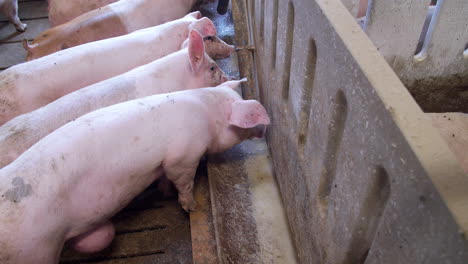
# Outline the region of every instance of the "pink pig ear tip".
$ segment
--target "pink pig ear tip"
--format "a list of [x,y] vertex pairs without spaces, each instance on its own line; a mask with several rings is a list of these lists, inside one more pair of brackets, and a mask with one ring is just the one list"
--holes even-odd
[[271,124],[271,121],[269,116],[265,109],[264,108],[265,113],[264,111],[264,116],[262,122],[261,122],[262,124],[267,126]]
[[199,31],[195,29],[191,29],[190,31],[190,35],[197,35],[197,38],[199,35],[200,39],[202,37],[200,32]]
[[200,11],[195,11],[193,12],[188,14],[188,15],[193,17],[197,19],[201,19],[202,17],[202,15]]

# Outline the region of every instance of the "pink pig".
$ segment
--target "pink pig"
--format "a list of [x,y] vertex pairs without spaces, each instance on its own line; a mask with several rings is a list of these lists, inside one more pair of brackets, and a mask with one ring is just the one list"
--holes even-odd
[[[43,58],[14,66],[0,73],[0,126],[14,117],[34,110],[76,90],[120,74],[169,54],[178,50],[188,35],[190,29],[197,29],[204,37],[214,35],[216,31],[212,22],[207,18],[198,19],[201,13],[194,12],[181,19],[155,27],[142,30],[128,35],[86,44],[56,53]],[[207,52],[222,52],[224,56],[228,56],[234,48],[221,41],[206,40]],[[214,57],[218,54],[209,54]],[[223,46],[216,48],[212,46]]]
[[196,0],[121,0],[84,14],[66,23],[47,30],[39,35],[32,43],[25,45],[28,53],[28,58],[35,58],[53,53],[57,51],[93,41],[119,36],[141,29],[154,26],[180,18],[187,14],[195,4]]
[[41,139],[63,125],[89,112],[114,104],[150,95],[177,91],[181,89],[191,89],[218,85],[229,79],[209,56],[205,54],[203,41],[201,35],[196,31],[192,29],[187,48],[118,76],[103,81],[71,93],[51,103],[32,112],[18,116],[0,127],[0,168],[4,167]]
[[270,120],[263,106],[255,100],[244,100],[233,89],[240,81],[231,81],[214,88],[204,88],[151,96],[103,108],[85,115],[51,133],[25,152],[11,164],[0,170],[0,223],[1,263],[44,264],[57,263],[64,242],[70,239],[77,249],[90,252],[105,248],[113,238],[113,226],[108,220],[124,207],[136,196],[163,174],[174,183],[179,193],[179,202],[186,211],[197,208],[193,196],[194,176],[201,156],[207,153],[222,152],[248,138],[262,137]]
[[49,20],[52,26],[56,26],[72,20],[80,15],[99,8],[104,6],[119,1],[117,0],[75,0],[71,1],[67,0],[48,0],[49,6]]

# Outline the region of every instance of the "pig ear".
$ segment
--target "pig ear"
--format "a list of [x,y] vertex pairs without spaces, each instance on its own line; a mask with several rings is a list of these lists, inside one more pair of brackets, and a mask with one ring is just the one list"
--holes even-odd
[[202,65],[204,60],[205,50],[204,46],[203,39],[199,32],[195,30],[191,30],[189,34],[189,40],[188,49],[190,64],[193,71],[196,72],[200,71]]
[[251,128],[255,127],[259,125],[266,125],[270,124],[270,120],[268,115],[265,109],[258,101],[254,100],[239,100],[232,103],[231,108],[231,115],[229,119],[229,124],[242,128]]
[[217,33],[216,28],[213,22],[209,18],[205,17],[199,20],[202,21],[203,21],[203,26],[202,33],[201,31],[202,36],[215,36]]
[[216,29],[213,23],[209,18],[205,17],[202,18],[192,23],[189,27],[190,29],[194,29],[198,31],[202,36],[203,37],[211,36],[215,36],[216,34]]
[[186,17],[192,17],[198,20],[198,19],[202,18],[202,15],[200,11],[194,11],[196,12],[192,12],[186,15]]
[[199,19],[203,17],[201,13],[199,12],[201,11],[194,11],[196,12],[189,13],[189,15],[197,19]]

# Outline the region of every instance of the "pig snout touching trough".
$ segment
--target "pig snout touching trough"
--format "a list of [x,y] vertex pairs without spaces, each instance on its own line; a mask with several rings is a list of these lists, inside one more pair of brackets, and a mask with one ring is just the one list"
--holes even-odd
[[89,112],[114,104],[150,95],[177,91],[181,89],[192,89],[212,86],[216,86],[226,81],[228,77],[205,52],[202,37],[195,29],[190,32],[188,48],[184,49],[120,75],[114,77],[76,91],[32,112],[21,115],[0,126],[0,168],[7,165],[38,141],[61,126]]
[[217,87],[196,89],[151,96],[114,105],[91,112],[57,129],[29,149],[9,165],[0,170],[0,190],[4,193],[16,193],[19,187],[22,191],[17,194],[0,196],[0,212],[9,212],[0,214],[2,246],[0,257],[4,264],[44,264],[57,263],[65,241],[70,241],[75,248],[87,252],[93,252],[107,246],[112,239],[114,230],[109,219],[127,205],[135,197],[163,174],[174,184],[179,194],[179,201],[184,210],[196,209],[193,193],[194,176],[201,156],[207,153],[222,152],[246,139],[262,136],[270,121],[267,113],[261,104],[253,100],[244,100],[232,89],[241,81],[231,81]]
[[88,12],[118,1],[119,0],[75,0],[71,1],[57,0],[48,0],[49,8],[49,20],[52,26],[56,26],[62,24],[71,20],[83,14]]
[[459,162],[465,173],[468,174],[468,114],[462,113],[431,113],[427,114],[431,120],[434,127],[438,129],[440,134],[447,144],[449,148],[453,153]]
[[[227,58],[236,50],[235,46],[231,45],[228,44],[215,35],[210,35],[212,36],[206,36],[204,39],[207,54],[213,59],[215,60]],[[182,46],[182,47],[186,47],[188,43],[188,39]]]
[[[212,21],[207,18],[201,18],[200,12],[194,12],[180,19],[157,26],[115,38],[98,41],[78,46],[29,62],[16,65],[0,73],[0,125],[18,115],[32,111],[76,90],[123,73],[179,50],[181,46],[187,38],[191,28],[198,30],[205,37],[217,33]],[[211,44],[206,40],[207,46]]]
[[75,18],[68,22],[45,31],[38,36],[31,44],[25,43],[25,47],[28,53],[27,57],[31,59],[50,54],[54,52],[86,43],[122,35],[141,29],[154,26],[183,17],[189,12],[194,4],[195,0],[122,0],[91,11]]
[[0,0],[0,9],[1,11],[6,17],[15,27],[17,31],[23,32],[27,29],[27,25],[21,22],[18,16],[18,0]]

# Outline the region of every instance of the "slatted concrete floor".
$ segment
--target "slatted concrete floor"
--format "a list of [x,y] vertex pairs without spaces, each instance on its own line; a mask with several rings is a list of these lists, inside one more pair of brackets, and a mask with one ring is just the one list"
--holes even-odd
[[[116,227],[117,236],[109,248],[97,254],[89,255],[80,255],[66,248],[63,253],[61,263],[67,264],[72,263],[125,264],[123,263],[142,264],[164,263],[171,264],[178,263],[185,264],[192,263],[192,258],[189,216],[183,212],[175,199],[163,201],[154,187],[150,187],[127,208],[112,219]],[[23,33],[17,32],[13,25],[9,24],[4,16],[0,14],[0,71],[24,61],[26,54],[21,43],[24,38],[31,40],[40,33],[50,27],[48,20],[47,5],[47,0],[19,0],[19,15],[22,22],[28,24],[28,30]]]
[[182,211],[176,200],[162,201],[158,192],[154,187],[151,187],[137,198],[125,209],[111,220],[116,228],[116,237],[109,248],[96,254],[86,255],[77,253],[67,248],[64,251],[62,255],[61,264],[82,263],[111,264],[125,264],[129,263],[136,264],[187,264],[192,263],[192,258],[190,232],[190,227],[188,215]]

